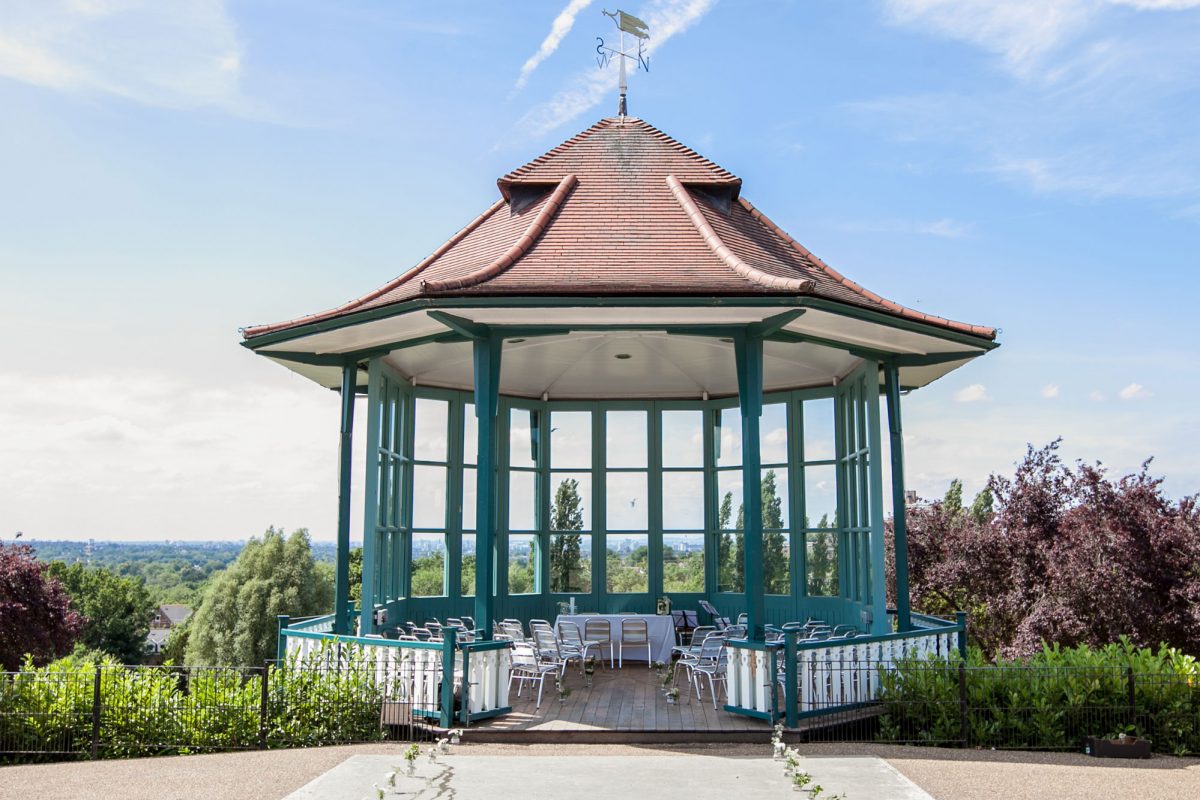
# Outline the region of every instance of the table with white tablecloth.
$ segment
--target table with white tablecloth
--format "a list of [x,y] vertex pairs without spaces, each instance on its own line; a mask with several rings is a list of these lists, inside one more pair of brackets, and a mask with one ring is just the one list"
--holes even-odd
[[[670,664],[672,656],[672,649],[676,643],[674,623],[672,617],[667,615],[625,614],[609,614],[567,615],[558,615],[555,624],[556,631],[560,622],[574,622],[582,634],[587,620],[607,619],[611,626],[611,636],[614,643],[614,655],[617,650],[616,642],[620,641],[621,620],[633,618],[646,621],[651,647],[651,660]],[[633,648],[627,647],[625,651],[624,660],[644,661],[646,651],[644,647]]]

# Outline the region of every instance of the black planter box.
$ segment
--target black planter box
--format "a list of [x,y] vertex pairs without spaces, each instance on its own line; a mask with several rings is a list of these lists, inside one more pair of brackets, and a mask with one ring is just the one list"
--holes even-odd
[[1094,737],[1088,737],[1088,750],[1093,756],[1107,758],[1145,759],[1151,757],[1152,745],[1151,739],[1129,737],[1123,742],[1118,739],[1109,739]]

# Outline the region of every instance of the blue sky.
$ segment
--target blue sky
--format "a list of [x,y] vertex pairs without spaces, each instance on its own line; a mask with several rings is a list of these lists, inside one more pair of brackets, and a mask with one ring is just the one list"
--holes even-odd
[[[240,349],[236,328],[322,309],[372,289],[415,263],[496,198],[495,178],[615,111],[615,72],[596,69],[593,38],[613,31],[598,2],[438,3],[201,2],[169,6],[149,0],[65,0],[0,6],[0,342],[0,537],[242,538],[277,523],[331,537],[335,519],[337,398]],[[639,0],[626,8],[652,24],[651,72],[631,77],[630,110],[743,177],[745,195],[831,265],[880,294],[930,312],[1002,328],[1001,349],[906,399],[911,487],[935,496],[957,475],[973,493],[992,471],[1008,471],[1027,445],[1064,436],[1064,453],[1129,472],[1150,456],[1175,497],[1200,490],[1195,399],[1200,388],[1200,359],[1191,329],[1200,281],[1200,5],[1197,0],[898,0],[854,3]]]

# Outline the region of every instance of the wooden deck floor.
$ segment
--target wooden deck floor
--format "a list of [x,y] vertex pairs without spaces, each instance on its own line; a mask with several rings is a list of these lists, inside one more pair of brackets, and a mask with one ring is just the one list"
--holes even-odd
[[540,708],[535,708],[536,685],[527,684],[517,698],[515,685],[510,696],[513,712],[503,717],[472,723],[471,731],[493,733],[618,732],[695,733],[760,733],[765,741],[771,729],[765,721],[733,714],[723,710],[724,696],[718,700],[716,710],[706,685],[703,699],[694,697],[681,670],[677,684],[681,692],[677,705],[668,705],[655,672],[641,663],[635,662],[622,669],[597,668],[590,688],[577,668],[568,669],[565,684],[572,691],[565,701],[559,701],[553,682],[553,676],[548,676]]

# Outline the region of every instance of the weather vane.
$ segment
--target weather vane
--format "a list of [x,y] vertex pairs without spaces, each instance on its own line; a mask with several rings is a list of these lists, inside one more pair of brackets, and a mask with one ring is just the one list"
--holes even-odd
[[[605,68],[615,56],[619,61],[619,88],[620,94],[618,114],[623,117],[627,115],[626,95],[627,91],[626,68],[626,60],[636,60],[636,67],[649,71],[649,60],[644,49],[649,36],[648,26],[643,20],[620,10],[614,13],[606,11],[601,12],[612,19],[620,31],[620,46],[615,48],[607,45],[602,37],[597,37],[597,60],[601,69]],[[636,39],[636,51],[632,46],[626,47],[625,33],[631,34]]]

